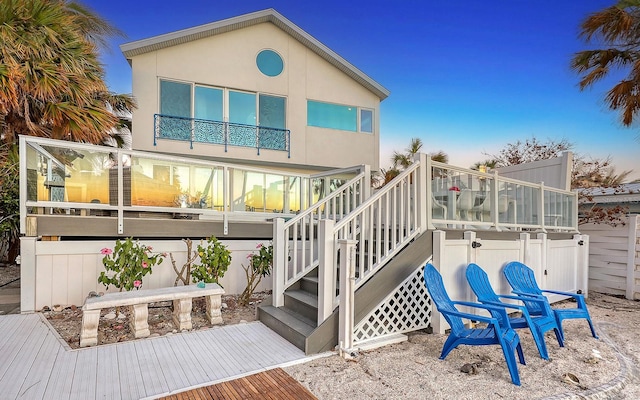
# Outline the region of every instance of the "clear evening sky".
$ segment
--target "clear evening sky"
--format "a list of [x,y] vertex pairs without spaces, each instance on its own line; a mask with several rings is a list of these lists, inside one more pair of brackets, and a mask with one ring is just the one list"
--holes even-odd
[[578,37],[579,24],[588,14],[613,4],[615,0],[493,0],[424,1],[334,0],[313,1],[295,0],[241,0],[231,1],[197,0],[168,1],[122,0],[84,0],[83,2],[126,34],[127,38],[115,38],[103,57],[110,90],[121,93],[131,93],[131,69],[117,46],[123,43],[191,27],[272,7],[391,91],[391,95],[381,103],[381,167],[388,167],[392,150],[404,150],[412,137],[421,137],[426,152],[442,150],[450,155],[450,164],[466,167],[487,158],[483,153],[494,154],[508,143],[534,136],[543,141],[566,139],[575,144],[574,152],[600,158],[611,156],[617,171],[634,169],[633,178],[640,178],[640,126],[621,128],[618,115],[605,107],[603,97],[614,81],[610,79],[583,93],[577,88],[578,78],[568,67],[572,53],[589,48]]

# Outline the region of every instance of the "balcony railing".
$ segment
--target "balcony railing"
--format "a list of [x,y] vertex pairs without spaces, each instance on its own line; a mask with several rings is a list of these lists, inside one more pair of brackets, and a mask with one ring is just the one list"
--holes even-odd
[[290,156],[290,130],[277,128],[208,120],[154,114],[154,145],[161,139],[188,141],[193,149],[193,142],[224,145],[226,152],[229,146],[247,147],[256,148],[259,156],[261,149],[284,151]]

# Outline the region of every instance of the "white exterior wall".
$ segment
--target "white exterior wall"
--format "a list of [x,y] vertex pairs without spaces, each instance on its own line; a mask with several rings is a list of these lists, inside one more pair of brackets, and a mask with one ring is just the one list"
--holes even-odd
[[[28,251],[21,264],[22,283],[21,304],[22,312],[30,312],[39,310],[46,306],[58,305],[67,306],[73,305],[81,306],[90,291],[103,292],[108,290],[96,279],[104,269],[100,250],[105,247],[113,249],[115,241],[35,241],[35,238],[27,238],[36,249],[32,257]],[[232,262],[220,283],[227,294],[240,294],[246,286],[246,278],[242,265],[247,265],[247,255],[255,252],[257,244],[267,242],[247,240],[221,240],[232,253]],[[169,257],[166,257],[161,264],[154,266],[151,274],[145,276],[143,280],[143,289],[149,289],[173,286],[176,276]],[[163,252],[172,253],[176,262],[176,266],[180,269],[186,260],[186,244],[180,240],[146,240],[141,242],[153,247],[154,252]],[[256,291],[268,290],[272,287],[271,276],[264,277]],[[196,250],[198,241],[194,241],[192,250]],[[109,291],[118,291],[112,286]],[[26,243],[23,239],[23,250]]]
[[571,190],[571,169],[573,165],[573,154],[570,152],[564,152],[561,157],[510,166],[497,169],[501,176],[533,183],[537,183],[544,182],[545,186],[566,190]]
[[[133,93],[140,107],[133,112],[133,147],[137,150],[154,151],[237,160],[250,160],[262,163],[289,164],[328,167],[344,167],[368,163],[376,171],[379,163],[379,129],[380,99],[375,95],[270,22],[260,24],[132,57]],[[287,152],[261,149],[259,157],[255,148],[248,148],[229,146],[226,153],[222,145],[194,143],[194,148],[190,150],[190,143],[171,140],[160,140],[157,146],[153,145],[154,126],[153,115],[159,112],[159,82],[160,78],[253,92],[258,92],[286,97],[287,107],[286,123],[291,132],[291,158],[287,158]],[[306,126],[307,113],[306,108],[307,100],[313,100],[374,109],[374,133],[370,134],[319,128]],[[269,77],[262,74],[256,66],[256,56],[263,49],[275,50],[284,60],[284,70],[279,76]]]
[[640,300],[640,215],[632,215],[626,219],[626,225],[614,227],[604,224],[585,224],[580,226],[581,232],[589,234],[590,238],[589,277],[589,285],[591,290],[616,295],[623,295],[628,299]]
[[[477,301],[466,279],[466,268],[469,263],[475,263],[485,270],[494,289],[499,294],[511,294],[511,288],[502,272],[505,265],[512,261],[520,261],[533,269],[539,286],[543,289],[561,290],[574,293],[580,290],[587,297],[588,270],[583,260],[589,255],[589,237],[585,235],[574,235],[572,239],[558,240],[549,240],[546,234],[539,234],[535,237],[522,233],[519,240],[482,240],[482,233],[466,232],[464,239],[446,239],[444,231],[434,231],[434,239],[433,264],[441,273],[445,287],[450,298],[455,301]],[[441,314],[435,312],[431,319],[434,332],[444,333],[449,327]],[[551,303],[565,299],[561,296],[553,295],[548,297]],[[461,311],[484,314],[484,312],[460,306]],[[473,248],[472,242],[480,243],[479,247]]]

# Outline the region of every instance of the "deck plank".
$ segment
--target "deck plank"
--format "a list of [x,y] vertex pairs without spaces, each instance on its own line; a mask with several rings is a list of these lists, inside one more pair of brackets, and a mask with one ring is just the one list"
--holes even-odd
[[[276,365],[305,357],[303,353],[259,322],[217,327],[205,330],[69,351],[39,314],[0,316],[0,398],[46,398],[66,400],[91,398],[110,399],[135,399],[173,393],[177,399],[197,399],[212,391],[203,388],[191,393],[178,393],[181,389],[224,381],[250,373],[261,372]],[[221,390],[227,395],[253,396],[258,389],[254,381],[238,381]]]
[[69,399],[71,395],[72,379],[76,363],[78,352],[68,351],[61,346],[60,346],[57,353],[56,359],[51,372],[43,398],[46,399]]
[[34,362],[32,365],[18,394],[18,398],[31,399],[38,399],[43,398],[58,352],[61,347],[56,336],[50,331],[46,336],[44,341],[37,354]]
[[136,356],[135,345],[131,341],[117,345],[118,367],[120,379],[121,395],[123,399],[139,399],[145,397],[144,384],[139,365],[135,360]]
[[181,366],[176,355],[166,339],[162,338],[158,338],[149,341],[152,347],[153,352],[157,355],[158,365],[160,367],[165,378],[168,392],[175,391],[182,388],[191,386],[184,370]]
[[47,331],[43,331],[40,320],[36,320],[36,323],[27,338],[20,343],[16,343],[16,348],[10,351],[14,353],[9,362],[3,365],[6,371],[0,380],[0,387],[3,387],[2,395],[9,399],[16,398],[27,376],[46,337]]
[[73,379],[70,399],[75,400],[91,399],[96,398],[97,365],[98,363],[98,353],[97,348],[93,348],[78,350],[78,355],[76,361],[75,369],[72,375]]
[[98,346],[97,355],[97,360],[99,376],[96,382],[96,398],[106,400],[115,400],[121,398],[120,381],[118,366],[118,356],[116,346]]
[[133,342],[134,344],[137,356],[136,359],[138,363],[144,385],[145,395],[150,396],[168,392],[169,391],[169,387],[166,382],[167,378],[164,373],[162,366],[152,344],[153,340],[137,340]]

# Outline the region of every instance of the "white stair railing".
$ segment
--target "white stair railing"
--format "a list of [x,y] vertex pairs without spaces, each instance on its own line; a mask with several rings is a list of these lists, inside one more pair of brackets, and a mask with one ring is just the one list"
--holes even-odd
[[274,265],[273,288],[273,305],[282,306],[284,302],[283,294],[285,290],[318,266],[318,221],[323,220],[338,221],[350,213],[364,202],[369,192],[370,178],[369,168],[365,168],[362,172],[350,180],[327,196],[293,218],[287,221],[277,219],[274,225]]

